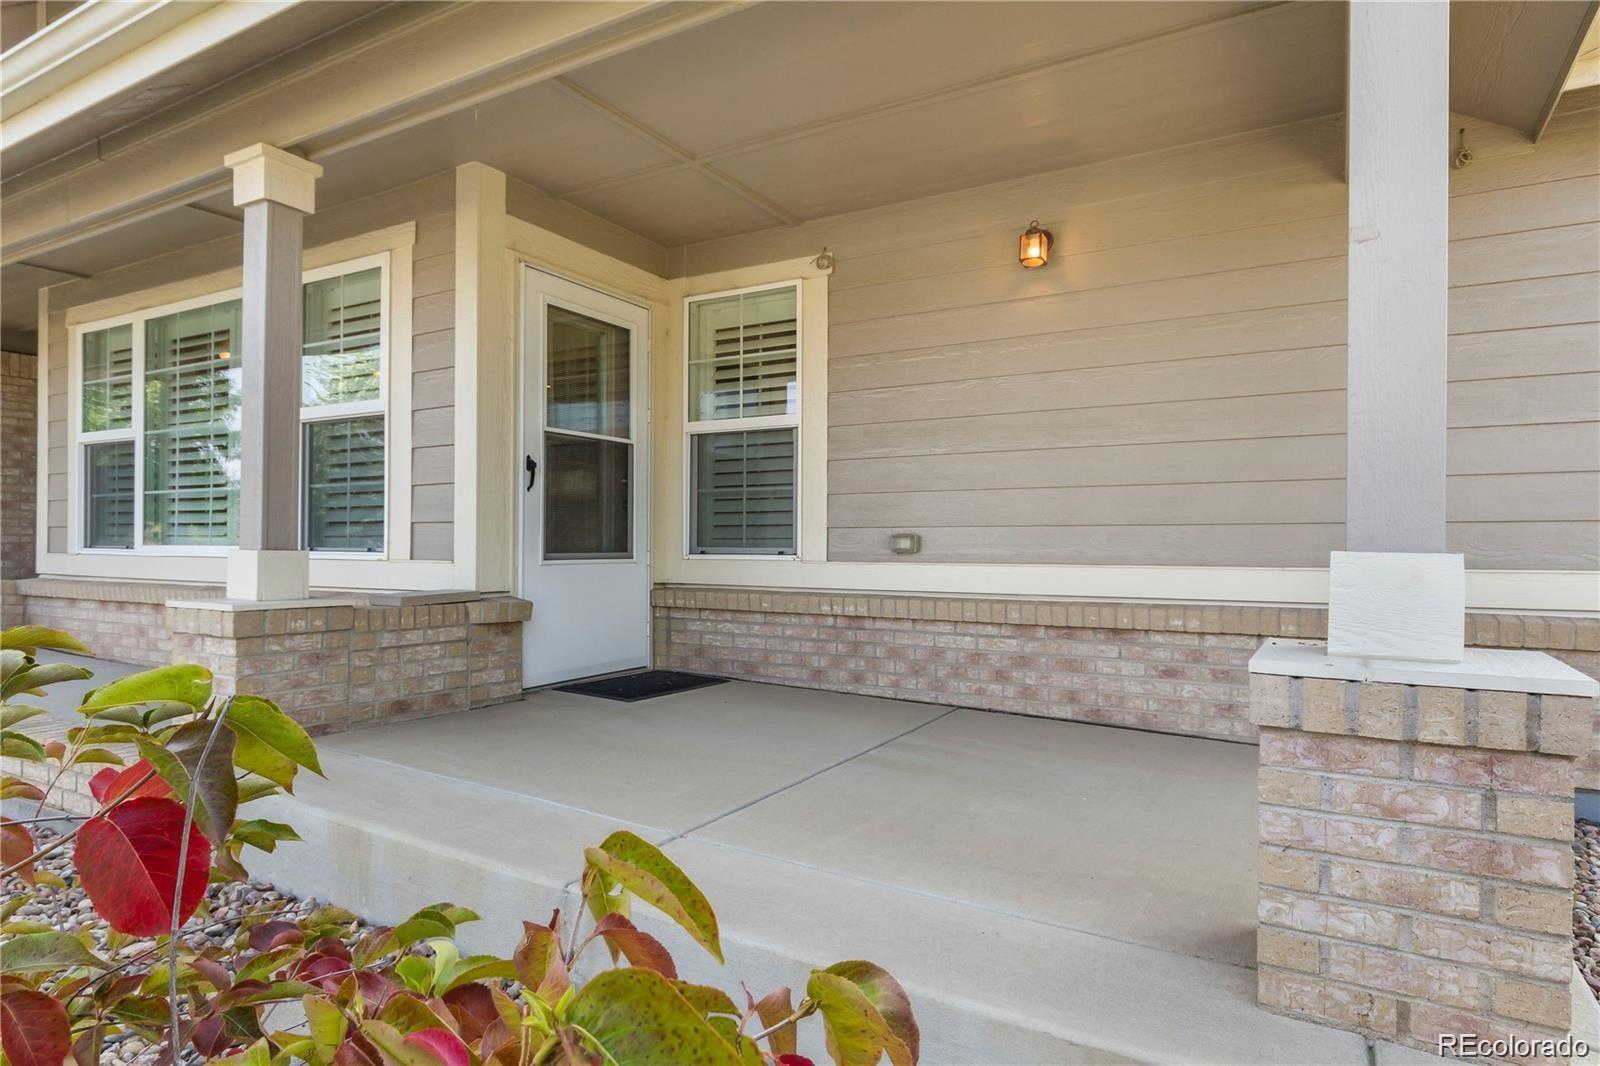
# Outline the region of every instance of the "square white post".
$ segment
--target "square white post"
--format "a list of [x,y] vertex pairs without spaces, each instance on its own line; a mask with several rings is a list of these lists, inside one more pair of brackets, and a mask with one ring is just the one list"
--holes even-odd
[[1463,559],[1445,552],[1449,101],[1449,4],[1440,0],[1411,3],[1356,2],[1349,5],[1348,138],[1349,223],[1348,272],[1347,551],[1335,554],[1331,564],[1329,653],[1364,657],[1459,660],[1462,654],[1465,604]]
[[228,555],[227,596],[239,600],[300,600],[309,594],[309,561],[300,536],[300,363],[302,343],[302,236],[304,215],[314,211],[314,185],[323,168],[267,144],[256,144],[228,155],[223,162],[234,171],[234,205],[244,207],[244,246],[240,354],[242,378],[241,397],[239,548]]

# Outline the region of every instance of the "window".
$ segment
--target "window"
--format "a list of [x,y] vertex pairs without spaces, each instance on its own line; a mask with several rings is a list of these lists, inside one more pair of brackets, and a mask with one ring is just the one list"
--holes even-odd
[[[85,549],[213,550],[238,544],[240,449],[238,337],[241,323],[241,301],[211,298],[81,332],[75,416],[82,514],[80,542]],[[382,552],[385,522],[385,424],[382,375],[385,271],[381,263],[351,272],[324,271],[303,286],[302,399],[305,543],[314,550]]]
[[799,397],[798,285],[787,285],[691,299],[688,304],[688,370],[689,549],[691,554],[794,555],[797,549],[796,494],[800,410]]
[[383,343],[383,269],[377,266],[311,280],[303,287],[302,418],[303,427],[304,543],[310,550],[380,552],[384,549],[385,509],[385,428],[382,369]]

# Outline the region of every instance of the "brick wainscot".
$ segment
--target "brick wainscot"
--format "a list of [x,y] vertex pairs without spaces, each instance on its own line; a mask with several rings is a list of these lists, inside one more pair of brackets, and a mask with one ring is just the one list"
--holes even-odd
[[1466,663],[1443,666],[1342,659],[1309,642],[1269,641],[1252,661],[1250,707],[1259,735],[1259,999],[1267,1007],[1437,1051],[1441,1035],[1470,1033],[1487,1040],[1560,1040],[1571,1025],[1573,856],[1571,852],[1575,768],[1592,749],[1595,680],[1539,653],[1469,650]]
[[454,711],[516,699],[522,692],[522,623],[532,615],[528,601],[506,596],[480,596],[474,593],[338,593],[291,605],[230,603],[219,599],[222,589],[191,586],[36,579],[18,581],[27,622],[71,631],[103,658],[145,666],[192,661],[212,669],[219,694],[254,693],[270,697],[314,733],[338,732],[359,725]]
[[[737,678],[1242,741],[1254,740],[1257,731],[1249,716],[1248,663],[1265,638],[1325,638],[1327,610],[1307,607],[1030,600],[881,593],[844,593],[664,585],[654,589],[653,643],[656,666]],[[1467,643],[1480,647],[1544,651],[1592,677],[1600,677],[1600,618],[1468,613]],[[1579,763],[1579,787],[1600,789],[1600,758],[1590,754]]]

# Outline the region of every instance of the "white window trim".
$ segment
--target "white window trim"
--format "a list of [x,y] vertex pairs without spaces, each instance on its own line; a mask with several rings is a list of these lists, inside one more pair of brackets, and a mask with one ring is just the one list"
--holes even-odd
[[[144,405],[141,401],[145,368],[145,323],[151,319],[241,298],[243,289],[237,286],[175,301],[132,309],[107,317],[71,323],[67,331],[67,531],[69,555],[117,558],[160,557],[223,558],[237,545],[148,545],[143,543],[144,481]],[[379,414],[385,417],[385,532],[383,552],[320,550],[309,553],[312,559],[386,561],[393,557],[396,525],[403,516],[409,545],[409,505],[400,517],[392,503],[397,480],[394,468],[401,460],[392,428],[399,420],[391,406],[389,383],[400,361],[393,358],[397,295],[403,295],[409,311],[409,268],[403,293],[397,294],[391,252],[387,250],[302,271],[302,284],[378,266],[383,270],[380,286],[380,397],[374,401],[301,408],[299,444],[294,462],[301,464],[306,422]],[[91,548],[84,543],[88,488],[84,458],[89,444],[130,441],[134,444],[134,548]],[[122,324],[131,325],[133,398],[130,428],[82,432],[83,335]],[[409,462],[409,431],[403,441]],[[305,502],[303,491],[297,505],[303,513]],[[402,323],[409,334],[409,312]],[[403,368],[409,380],[409,356]],[[404,250],[409,267],[409,246]]]
[[[803,544],[803,421],[807,407],[804,382],[805,375],[806,329],[802,278],[790,277],[763,283],[686,295],[682,301],[682,368],[683,468],[681,472],[683,499],[682,555],[687,560],[741,560],[782,561],[801,559]],[[690,419],[692,367],[690,315],[692,304],[737,295],[791,288],[795,295],[796,343],[795,413],[730,419]],[[776,428],[792,428],[795,432],[794,465],[794,551],[788,553],[770,552],[694,552],[695,483],[693,437],[703,434],[744,432]]]

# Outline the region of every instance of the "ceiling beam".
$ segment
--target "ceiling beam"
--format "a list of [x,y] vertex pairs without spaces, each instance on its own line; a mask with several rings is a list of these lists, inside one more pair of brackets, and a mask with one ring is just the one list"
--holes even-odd
[[687,150],[637,119],[585,90],[565,77],[557,76],[552,83],[585,106],[616,124],[634,133],[695,171],[723,186],[764,212],[787,225],[799,225],[804,220],[777,203],[714,166],[698,159]]
[[745,6],[732,0],[656,4],[643,0],[595,5],[512,4],[396,5],[353,32],[337,31],[227,84],[234,94],[214,103],[202,99],[118,137],[103,138],[101,155],[64,174],[7,193],[7,223],[0,263],[31,257],[226,190],[230,184],[221,157],[247,139],[298,149],[319,162],[363,143],[541,81],[714,19]]
[[1564,62],[1559,67],[1544,104],[1541,108],[1536,122],[1531,132],[1532,139],[1536,142],[1542,137],[1556,109],[1569,77],[1583,49],[1584,44],[1600,13],[1600,0],[1591,0],[1583,16],[1580,20]]

